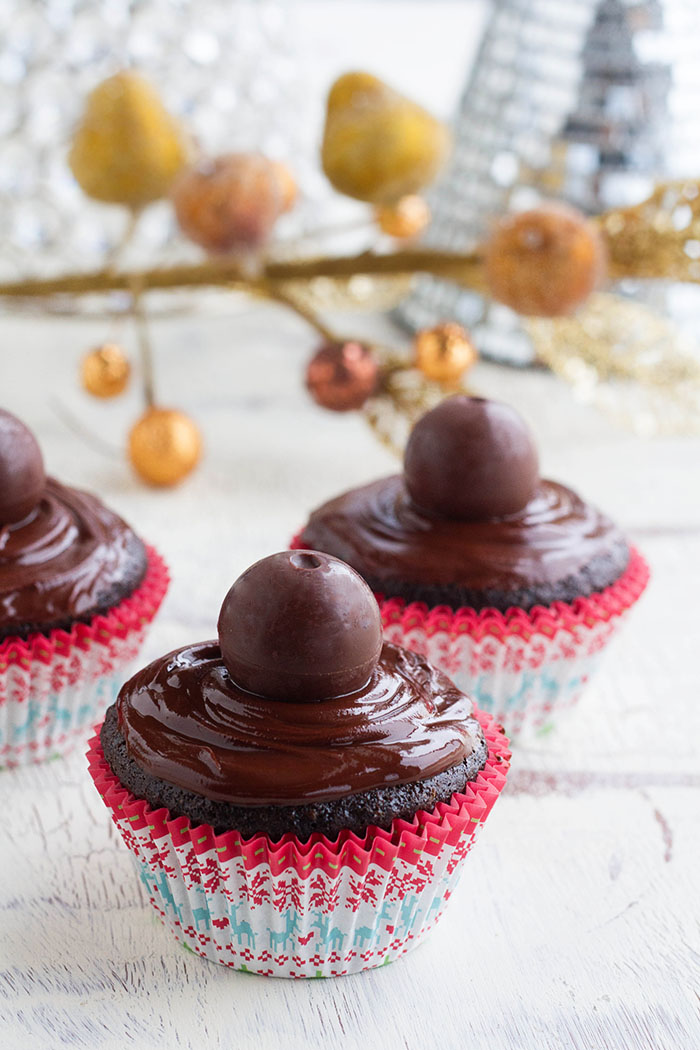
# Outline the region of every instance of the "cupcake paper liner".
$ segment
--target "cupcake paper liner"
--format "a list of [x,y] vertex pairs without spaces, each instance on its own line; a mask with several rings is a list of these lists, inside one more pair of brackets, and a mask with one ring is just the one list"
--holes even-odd
[[[525,734],[544,735],[553,729],[560,715],[575,705],[601,661],[605,649],[649,581],[649,568],[639,551],[632,547],[628,566],[618,580],[605,590],[569,603],[555,602],[550,607],[537,606],[528,612],[514,606],[505,613],[491,607],[478,611],[467,607],[456,610],[444,605],[435,607],[377,594],[386,640],[418,652],[449,675],[456,684],[505,727],[512,741]],[[292,549],[302,546],[298,535],[292,541]]]
[[632,548],[629,564],[619,580],[601,592],[577,599],[572,603],[556,602],[548,607],[537,606],[528,612],[514,607],[505,613],[489,608],[477,612],[466,607],[455,611],[445,606],[430,608],[421,603],[408,604],[396,598],[379,598],[386,639],[414,650],[445,671],[461,689],[473,696],[481,708],[503,723],[512,740],[525,733],[543,734],[550,731],[561,713],[575,704],[600,663],[605,649],[648,584],[649,568],[640,553]]
[[293,978],[339,976],[390,963],[418,944],[438,920],[457,883],[469,850],[505,783],[510,757],[507,737],[488,715],[476,711],[489,745],[487,764],[475,780],[432,813],[418,812],[411,822],[395,819],[389,832],[372,826],[362,838],[344,831],[335,842],[316,834],[305,843],[290,834],[273,843],[264,833],[245,839],[235,830],[217,836],[209,825],[193,827],[185,816],[171,820],[167,810],[154,810],[123,787],[105,760],[98,735],[89,744],[88,761],[92,778],[132,856],[149,901],[173,936],[190,950],[210,960],[238,969],[265,975]]
[[67,752],[90,729],[114,700],[127,674],[129,665],[139,652],[148,627],[163,600],[169,581],[166,565],[154,548],[147,548],[148,563],[144,580],[132,594],[106,613],[95,617],[88,624],[76,623],[70,631],[53,630],[48,634],[34,634],[27,639],[7,638],[0,643],[0,768],[39,762]]

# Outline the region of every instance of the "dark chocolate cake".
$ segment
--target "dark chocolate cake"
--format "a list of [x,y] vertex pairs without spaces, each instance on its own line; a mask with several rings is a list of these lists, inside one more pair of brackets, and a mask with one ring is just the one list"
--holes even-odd
[[35,632],[49,633],[54,628],[70,629],[75,622],[89,622],[94,616],[116,606],[139,586],[146,573],[147,557],[143,543],[117,514],[105,507],[97,497],[63,485],[45,475],[41,451],[33,436],[17,418],[0,410],[0,640],[9,636],[24,638]]
[[376,594],[438,606],[529,610],[559,601],[571,602],[610,586],[625,572],[630,556],[628,543],[616,524],[564,485],[539,478],[535,445],[525,423],[512,409],[494,402],[459,396],[447,399],[421,419],[413,431],[406,450],[404,473],[347,492],[316,509],[298,538],[299,545],[324,551],[344,560],[360,573]]
[[411,820],[418,810],[432,811],[476,777],[486,762],[487,746],[470,701],[448,678],[419,655],[382,641],[378,608],[367,585],[341,561],[315,552],[283,552],[255,564],[234,584],[223,605],[219,623],[219,640],[182,648],[149,664],[125,685],[108,713],[100,735],[105,758],[123,785],[154,808],[166,807],[172,817],[184,815],[194,824],[209,824],[218,832],[235,829],[246,837],[262,831],[275,840],[289,832],[304,840],[316,832],[334,839],[344,829],[363,835],[371,824],[387,829],[396,818]]

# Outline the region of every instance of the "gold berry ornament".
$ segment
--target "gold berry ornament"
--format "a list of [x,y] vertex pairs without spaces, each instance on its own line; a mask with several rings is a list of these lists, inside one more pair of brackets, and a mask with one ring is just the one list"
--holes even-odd
[[205,160],[183,172],[173,188],[172,200],[179,225],[185,235],[210,253],[227,253],[237,249],[256,249],[268,239],[278,218],[293,205],[296,194],[296,186],[290,171],[283,165],[258,154],[232,153]]
[[114,343],[105,343],[95,348],[85,355],[81,363],[81,380],[84,389],[93,396],[104,399],[115,397],[121,394],[127,386],[130,378],[131,366],[128,358],[121,347]]
[[477,360],[478,354],[465,329],[457,323],[447,322],[417,333],[414,343],[416,365],[427,379],[448,385],[456,383],[467,369],[471,368]]
[[427,226],[431,217],[430,209],[426,201],[420,196],[412,194],[400,198],[394,205],[378,205],[375,211],[377,223],[382,232],[392,237],[403,239],[418,236]]
[[181,411],[154,407],[150,407],[134,425],[129,434],[128,453],[131,464],[142,479],[153,486],[174,486],[192,471],[200,459],[202,447],[201,435],[195,423]]
[[103,81],[89,95],[82,120],[75,133],[69,153],[69,165],[80,186],[88,196],[104,202],[121,204],[137,209],[166,195],[175,177],[186,162],[188,149],[186,139],[178,122],[165,108],[158,95],[148,82],[135,72],[123,71]]
[[433,181],[445,162],[451,146],[451,136],[446,126],[418,105],[367,72],[351,72],[336,79],[329,92],[321,155],[324,173],[337,191],[357,199],[376,204],[392,204],[407,194],[414,194]]
[[343,343],[327,343],[321,346],[311,359],[307,367],[306,386],[314,400],[323,408],[340,412],[361,408],[376,389],[378,378],[378,366],[369,348],[357,342],[351,341]]
[[585,301],[604,277],[606,262],[604,243],[597,227],[576,209],[561,203],[549,202],[531,210],[506,217],[497,224],[484,247],[485,277],[489,295],[525,316],[557,316],[569,314]]

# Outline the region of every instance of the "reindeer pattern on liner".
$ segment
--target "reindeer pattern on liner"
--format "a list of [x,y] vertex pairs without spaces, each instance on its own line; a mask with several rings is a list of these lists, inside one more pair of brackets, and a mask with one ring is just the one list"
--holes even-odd
[[206,930],[210,930],[210,921],[209,910],[207,904],[206,892],[201,887],[196,887],[197,896],[202,900],[201,905],[192,907],[193,924],[198,932],[200,928],[200,924],[203,924]]
[[33,728],[38,719],[42,709],[41,704],[34,700],[30,699],[27,703],[24,712],[25,717],[23,722],[15,722],[12,728],[13,740],[16,742],[24,738],[28,731]]
[[353,935],[353,946],[359,945],[359,947],[364,948],[367,941],[372,940],[375,928],[366,926],[360,926],[355,929]]
[[313,928],[318,930],[319,934],[319,938],[323,944],[330,946],[331,950],[342,950],[343,943],[345,939],[345,936],[338,926],[330,928],[330,920],[329,916],[317,911],[314,917]]
[[32,762],[66,750],[68,737],[80,736],[82,729],[94,724],[109,704],[114,701],[124,678],[123,669],[137,653],[145,631],[145,623],[138,628],[132,628],[124,638],[111,638],[108,645],[86,645],[84,649],[73,647],[63,657],[54,653],[51,666],[39,672],[34,662],[14,667],[12,676],[6,676],[0,691],[0,709],[10,699],[0,723],[0,767],[26,763],[29,754]]
[[156,877],[157,887],[163,901],[171,905],[175,902],[174,901],[168,878],[164,871],[160,869]]
[[281,931],[269,930],[270,950],[273,951],[280,948],[287,950],[288,944],[294,933],[298,932],[299,926],[299,918],[297,913],[294,909],[290,909],[284,914],[285,922],[285,928]]
[[419,900],[415,894],[408,894],[403,899],[400,906],[401,926],[403,934],[407,933],[410,929],[415,927],[420,910],[418,907]]
[[414,878],[412,885],[419,891],[415,892],[405,885],[398,890],[403,896],[385,895],[370,908],[350,909],[350,897],[345,909],[353,911],[354,925],[344,925],[345,911],[315,909],[305,915],[293,907],[277,913],[282,929],[264,928],[267,936],[245,917],[247,905],[244,900],[234,904],[228,898],[222,916],[211,910],[211,896],[202,885],[191,885],[185,897],[176,901],[173,890],[180,896],[178,885],[162,868],[154,870],[143,859],[138,866],[138,873],[147,895],[159,908],[165,919],[179,928],[187,946],[199,951],[212,937],[218,941],[218,930],[229,943],[232,954],[248,967],[258,948],[256,941],[263,935],[262,956],[273,956],[280,966],[285,953],[294,953],[303,958],[308,952],[313,959],[327,957],[341,965],[358,955],[365,959],[375,957],[385,963],[394,960],[397,940],[418,937],[424,928],[432,926],[448,900],[454,879],[453,871],[441,879],[438,892],[425,901],[422,895],[421,879]]
[[145,863],[140,863],[138,867],[138,874],[149,898],[152,898],[157,905],[160,899],[164,908],[171,908],[176,911],[169,881],[164,871],[160,869],[155,873]]
[[247,920],[238,921],[238,910],[240,905],[229,904],[228,917],[232,935],[236,936],[238,944],[241,945],[244,937],[248,946],[254,948],[256,940],[255,934],[250,924]]
[[[589,677],[593,674],[602,656],[602,652],[588,652],[586,672],[581,673],[580,658],[577,653],[573,664],[563,654],[555,666],[548,665],[525,669],[515,667],[503,674],[499,688],[493,691],[493,675],[491,669],[468,675],[461,671],[453,672],[452,677],[456,684],[472,695],[480,707],[501,717],[507,712],[510,725],[519,724],[524,718],[527,710],[533,718],[533,725],[539,728],[548,721],[553,706],[566,707],[576,702]],[[438,663],[433,652],[426,651],[426,655]],[[466,664],[466,658],[462,657],[461,662]]]
[[[412,891],[399,898],[383,897],[379,908],[373,912],[363,911],[364,922],[348,929],[332,923],[333,915],[317,910],[311,913],[312,923],[303,922],[297,909],[288,909],[279,916],[285,924],[282,929],[267,929],[270,952],[293,951],[295,943],[303,948],[316,944],[315,952],[321,950],[340,953],[344,951],[387,951],[393,937],[403,937],[418,929],[421,912],[425,914],[421,926],[431,926],[449,898],[453,876],[441,879],[440,892],[434,895],[427,906],[420,908],[421,898]],[[148,895],[183,928],[192,926],[195,932],[211,932],[212,926],[222,928],[218,919],[213,921],[206,890],[200,885],[192,886],[186,899],[177,903],[173,895],[173,884],[162,868],[154,872],[143,861],[139,866],[139,875]],[[238,916],[243,904],[228,902],[223,923],[230,927],[230,940],[236,942],[240,950],[256,950],[256,931],[248,920]]]
[[154,897],[155,886],[153,877],[148,868],[141,864],[139,864],[138,869],[139,878],[143,885],[149,899]]

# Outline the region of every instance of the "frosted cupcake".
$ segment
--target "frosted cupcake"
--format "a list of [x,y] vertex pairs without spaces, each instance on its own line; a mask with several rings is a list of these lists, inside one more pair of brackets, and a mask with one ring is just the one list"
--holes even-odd
[[148,624],[155,614],[167,589],[167,572],[159,555],[145,546],[123,520],[93,496],[46,477],[41,451],[33,435],[16,417],[0,409],[0,767],[39,761],[68,750],[77,737],[86,733],[114,699],[129,664],[138,652]]
[[540,478],[535,441],[521,417],[509,406],[482,399],[457,396],[447,399],[421,419],[412,432],[405,452],[404,473],[347,492],[316,509],[294,544],[328,552],[348,562],[364,577],[379,599],[386,637],[424,654],[475,696],[479,705],[503,722],[511,737],[526,727],[542,731],[551,727],[558,712],[576,701],[599,661],[604,648],[649,579],[646,564],[613,521],[566,486]]
[[440,916],[460,874],[466,854],[504,784],[509,755],[504,734],[425,658],[382,641],[381,620],[372,592],[355,572],[335,558],[309,551],[279,553],[254,564],[231,588],[220,611],[218,640],[184,647],[153,662],[125,684],[88,752],[92,776],[134,858],[149,899],[175,937],[200,955],[233,967],[286,977],[335,976],[391,962],[419,942]]

